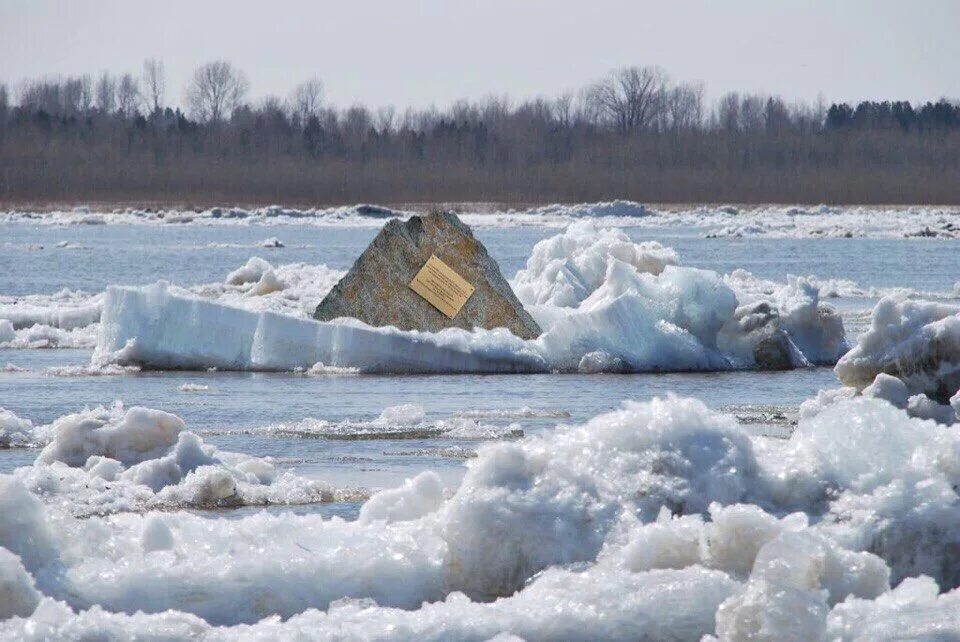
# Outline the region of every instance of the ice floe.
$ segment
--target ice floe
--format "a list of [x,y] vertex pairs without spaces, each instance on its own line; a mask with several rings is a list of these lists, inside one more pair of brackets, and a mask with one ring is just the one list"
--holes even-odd
[[[953,207],[921,206],[882,207],[856,206],[800,206],[782,205],[760,206],[719,205],[654,207],[631,201],[547,205],[523,209],[503,209],[495,204],[482,206],[461,205],[459,215],[464,222],[474,227],[508,227],[528,225],[564,227],[577,220],[590,219],[605,227],[634,227],[677,230],[709,237],[822,238],[883,238],[952,239],[960,236],[960,209]],[[273,206],[249,209],[234,207],[216,207],[205,210],[175,210],[153,211],[132,209],[92,212],[87,209],[41,212],[13,210],[0,213],[0,223],[27,223],[31,225],[216,225],[271,226],[294,225],[380,227],[389,217],[405,218],[417,213],[409,210],[397,210],[375,205],[356,205],[321,209],[298,209]]]
[[[352,419],[337,421],[309,418],[297,422],[276,424],[256,429],[249,429],[243,432],[261,432],[298,437],[340,440],[366,440],[444,438],[463,440],[480,440],[514,438],[524,435],[520,424],[512,423],[505,426],[481,423],[480,417],[458,415],[448,418],[428,419],[422,406],[414,404],[403,404],[385,408],[380,415],[370,420]],[[496,415],[497,419],[516,418],[516,415]],[[528,418],[536,415],[521,415]]]
[[48,425],[36,426],[6,410],[0,410],[0,446],[44,446],[33,466],[17,469],[13,476],[46,502],[64,506],[71,514],[82,515],[157,508],[205,507],[326,502],[364,496],[353,490],[337,490],[324,483],[299,477],[288,471],[280,471],[269,460],[220,451],[186,429],[184,422],[176,416],[162,411],[117,404],[111,407],[98,407],[62,417]]
[[369,327],[357,321],[314,322],[308,318],[311,303],[332,286],[340,274],[326,269],[289,266],[290,276],[256,256],[226,278],[226,284],[186,290],[160,283],[142,288],[110,287],[105,295],[94,362],[159,368],[263,370],[305,370],[317,364],[366,372],[682,371],[751,368],[781,369],[834,362],[847,348],[839,315],[820,301],[817,286],[799,277],[764,299],[754,293],[750,307],[738,307],[738,296],[716,272],[678,266],[675,252],[653,242],[634,243],[620,230],[601,229],[585,221],[535,245],[529,261],[512,282],[519,296],[546,331],[536,340],[522,341],[505,330],[448,330],[432,333]]

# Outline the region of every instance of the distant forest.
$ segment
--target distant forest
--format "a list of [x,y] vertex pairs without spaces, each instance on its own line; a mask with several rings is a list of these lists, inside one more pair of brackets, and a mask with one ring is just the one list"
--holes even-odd
[[554,97],[517,101],[502,97],[460,101],[444,109],[369,108],[359,103],[341,110],[325,103],[322,82],[312,78],[295,87],[288,97],[248,101],[248,83],[241,71],[223,60],[200,66],[183,92],[182,109],[169,100],[162,62],[149,60],[138,74],[45,78],[0,87],[0,206],[82,202],[196,205],[249,204],[326,205],[361,202],[385,203],[467,201],[510,203],[570,202],[626,198],[652,203],[730,202],[871,203],[960,204],[960,104],[945,100],[915,106],[903,101],[862,102],[858,105],[789,103],[778,97],[731,93],[707,105],[702,84],[674,82],[657,67],[620,68],[586,87]]

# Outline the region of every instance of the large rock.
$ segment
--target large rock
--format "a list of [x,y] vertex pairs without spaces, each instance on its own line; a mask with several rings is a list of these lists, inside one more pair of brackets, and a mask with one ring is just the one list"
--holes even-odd
[[[396,219],[389,221],[348,272],[317,307],[313,317],[324,322],[341,317],[354,317],[372,326],[393,326],[407,330],[437,331],[450,327],[490,329],[504,327],[524,339],[536,338],[541,332],[539,326],[525,310],[502,275],[497,264],[467,226],[453,213],[445,212],[411,217],[406,223]],[[408,286],[431,256],[435,255],[476,289],[452,319],[447,317]]]

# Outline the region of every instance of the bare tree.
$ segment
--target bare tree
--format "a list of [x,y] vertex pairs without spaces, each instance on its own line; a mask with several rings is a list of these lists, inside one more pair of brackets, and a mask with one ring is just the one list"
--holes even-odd
[[703,97],[704,89],[702,83],[683,83],[665,92],[664,119],[666,127],[678,131],[697,129],[703,122]]
[[768,133],[783,133],[789,130],[791,122],[791,117],[789,109],[783,100],[778,97],[771,97],[766,101],[764,115],[764,122],[765,128]]
[[104,71],[98,79],[95,91],[95,99],[97,108],[102,112],[108,114],[114,112],[116,108],[116,95],[115,82],[108,72]]
[[0,127],[2,127],[5,123],[9,109],[9,96],[6,84],[0,82]]
[[93,104],[94,99],[93,84],[90,75],[85,74],[80,77],[80,104],[82,112],[85,113],[89,112]]
[[349,144],[354,147],[358,147],[365,142],[372,124],[372,120],[369,111],[364,105],[358,104],[353,104],[344,114],[342,124],[344,133],[344,137]]
[[219,123],[227,117],[242,103],[248,88],[248,84],[244,74],[225,61],[216,61],[202,65],[197,69],[186,91],[186,102],[191,113],[199,120],[210,123]]
[[716,115],[717,121],[717,125],[720,129],[733,132],[739,131],[740,127],[740,107],[741,103],[739,94],[736,92],[729,92],[720,98],[717,104],[717,110]]
[[663,97],[666,86],[666,77],[662,71],[655,67],[627,67],[615,71],[606,78],[595,84],[589,91],[589,97],[598,112],[622,131],[627,131],[644,129],[654,122],[663,106]]
[[381,134],[388,134],[393,131],[396,118],[396,108],[392,105],[378,107],[376,115],[377,128]]
[[67,78],[62,84],[61,95],[62,113],[69,115],[75,115],[83,112],[83,83],[81,78]]
[[155,59],[148,59],[144,61],[143,70],[143,81],[145,90],[147,97],[151,102],[153,111],[156,112],[161,109],[165,91],[165,79],[164,66],[162,61]]
[[554,99],[552,106],[554,115],[560,127],[568,127],[571,123],[573,115],[573,93],[568,91],[561,94]]
[[141,96],[138,81],[129,73],[124,73],[117,85],[116,92],[117,109],[124,117],[129,118],[133,116],[137,111],[141,102]]
[[322,101],[323,89],[323,85],[322,81],[315,77],[313,77],[301,83],[292,91],[289,99],[292,115],[299,119],[301,125],[305,124],[310,117],[318,114]]
[[758,132],[764,128],[765,99],[761,96],[757,95],[746,95],[742,97],[740,109],[740,130],[747,132]]

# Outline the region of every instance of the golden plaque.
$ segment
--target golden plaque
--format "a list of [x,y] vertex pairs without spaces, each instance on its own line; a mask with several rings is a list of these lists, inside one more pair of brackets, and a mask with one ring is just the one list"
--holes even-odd
[[454,318],[459,311],[476,289],[452,269],[433,254],[427,261],[408,286],[450,319]]

